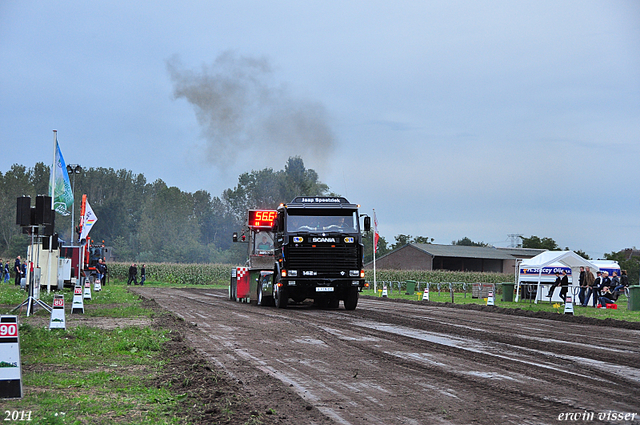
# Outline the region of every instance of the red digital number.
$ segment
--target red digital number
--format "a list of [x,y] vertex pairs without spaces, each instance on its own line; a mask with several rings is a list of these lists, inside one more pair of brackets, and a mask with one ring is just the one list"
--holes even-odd
[[274,221],[277,216],[277,211],[251,211],[250,215],[249,220],[250,225],[256,227],[273,227]]
[[0,327],[0,337],[10,337],[17,336],[17,324],[1,324]]

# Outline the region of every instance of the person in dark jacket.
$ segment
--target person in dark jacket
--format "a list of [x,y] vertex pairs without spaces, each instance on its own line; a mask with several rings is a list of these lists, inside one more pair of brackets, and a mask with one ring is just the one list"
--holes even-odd
[[17,255],[14,266],[15,278],[15,284],[16,286],[20,285],[20,281],[22,276],[22,272],[21,257]]
[[598,300],[599,300],[600,305],[604,308],[608,304],[615,304],[615,297],[608,286],[604,286],[601,291],[601,295]]
[[133,281],[135,286],[136,284],[137,286],[137,268],[135,263],[134,263],[130,266],[129,271],[129,276],[128,280],[127,285],[131,285],[132,280]]
[[565,270],[562,271],[562,276],[560,285],[561,287],[560,294],[559,294],[562,299],[566,304],[566,296],[569,286],[568,278],[567,274]]
[[597,276],[590,286],[589,286],[584,306],[586,307],[586,305],[590,297],[593,296],[593,307],[596,307],[598,300],[599,296],[600,296],[599,292],[601,288],[602,280],[602,273],[598,270]]
[[146,274],[145,265],[144,263],[141,267],[141,275],[140,286],[144,286],[143,285],[146,279]]
[[558,271],[555,272],[556,278],[556,279],[549,289],[547,296],[551,300],[552,297],[556,287],[561,285],[561,283],[560,272]]
[[585,269],[582,265],[580,268],[579,281],[579,293],[578,297],[579,299],[580,305],[583,305],[585,301],[585,295],[587,287],[586,278],[586,273]]
[[625,270],[621,270],[620,282],[619,285],[614,288],[614,293],[622,291],[629,286],[628,276],[627,275],[627,271]]

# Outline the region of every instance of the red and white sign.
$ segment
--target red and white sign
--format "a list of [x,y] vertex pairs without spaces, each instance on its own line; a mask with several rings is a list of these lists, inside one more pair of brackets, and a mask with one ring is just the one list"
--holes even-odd
[[22,398],[21,367],[18,328],[17,316],[3,315],[0,318],[0,366],[0,399],[7,398]]

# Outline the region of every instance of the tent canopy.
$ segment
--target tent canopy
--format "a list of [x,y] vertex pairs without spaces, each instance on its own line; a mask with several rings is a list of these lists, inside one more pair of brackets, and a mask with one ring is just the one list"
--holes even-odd
[[[530,259],[527,259],[521,262],[519,267],[520,269],[527,268],[539,269],[538,277],[537,281],[536,302],[537,303],[541,293],[540,290],[542,270],[543,268],[557,265],[558,263],[570,268],[573,276],[580,275],[576,273],[579,267],[589,267],[591,272],[595,274],[600,268],[572,251],[546,251]],[[516,303],[519,299],[521,280],[522,275],[518,271],[518,277],[516,297]],[[572,277],[570,286],[573,286],[577,284]]]
[[520,265],[521,267],[534,268],[543,268],[555,263],[561,263],[572,269],[576,269],[582,266],[585,267],[590,267],[590,270],[595,273],[600,268],[572,251],[546,251],[532,258],[523,261]]

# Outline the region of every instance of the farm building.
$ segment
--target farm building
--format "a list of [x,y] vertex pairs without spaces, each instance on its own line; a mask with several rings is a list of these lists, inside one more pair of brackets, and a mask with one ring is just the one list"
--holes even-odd
[[[509,273],[514,273],[517,259],[529,259],[546,250],[540,249],[479,247],[469,246],[410,243],[376,259],[376,267],[380,269],[411,270],[440,270]],[[373,262],[367,264],[365,268],[369,269],[373,268]]]

